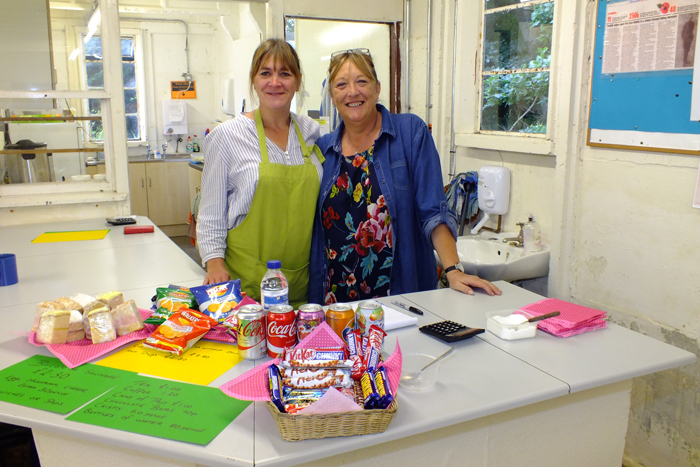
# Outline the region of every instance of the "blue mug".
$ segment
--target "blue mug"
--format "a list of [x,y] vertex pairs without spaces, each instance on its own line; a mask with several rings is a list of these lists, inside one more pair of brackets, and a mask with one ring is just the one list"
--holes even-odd
[[16,254],[0,254],[0,286],[7,286],[15,284],[18,282],[17,266],[16,261]]

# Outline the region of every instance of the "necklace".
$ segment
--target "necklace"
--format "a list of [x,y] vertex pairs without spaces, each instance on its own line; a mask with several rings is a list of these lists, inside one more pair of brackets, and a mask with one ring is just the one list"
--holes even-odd
[[[377,112],[372,130],[370,132],[368,138],[365,139],[363,143],[360,147],[361,148],[365,147],[371,139],[374,132],[376,130],[377,124],[379,120],[379,112]],[[348,135],[347,140],[348,146],[350,146],[350,148],[354,153],[353,155],[361,153],[359,152],[361,151],[356,150],[354,146],[350,143],[350,139]]]

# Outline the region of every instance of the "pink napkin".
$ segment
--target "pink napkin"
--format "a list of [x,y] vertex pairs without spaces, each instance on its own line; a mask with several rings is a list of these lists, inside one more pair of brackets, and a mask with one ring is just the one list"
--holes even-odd
[[[263,364],[224,384],[220,388],[225,394],[241,400],[264,401],[270,401],[268,371],[270,365],[280,363],[278,358]],[[310,334],[295,346],[295,348],[318,348],[340,346],[344,346],[343,342],[331,328],[324,322],[313,330]],[[401,373],[402,358],[398,338],[395,352],[381,365],[386,367],[392,391],[395,392],[398,387]]]
[[351,412],[365,410],[359,404],[349,397],[341,393],[335,388],[331,387],[319,400],[311,404],[297,413],[307,415]]
[[553,335],[564,338],[583,333],[588,331],[607,327],[607,312],[575,304],[557,299],[550,298],[542,300],[524,307],[514,313],[532,316],[536,316],[555,311],[560,311],[560,315],[556,317],[543,320],[538,323],[539,328]]
[[[144,328],[120,337],[113,341],[99,344],[93,344],[91,340],[85,339],[64,344],[44,344],[36,341],[36,332],[29,332],[29,343],[38,346],[45,346],[48,350],[62,361],[67,367],[71,369],[93,360],[117,348],[134,341],[145,339],[153,333],[158,326],[149,324],[144,324]],[[237,342],[233,337],[220,328],[215,328],[204,334],[203,339],[214,341],[234,343]],[[143,319],[151,315],[152,310],[139,309]]]
[[[74,368],[92,360],[128,343],[146,338],[154,331],[157,326],[153,325],[144,324],[144,328],[120,337],[113,341],[99,344],[93,344],[91,340],[85,339],[64,344],[45,344],[36,342],[36,332],[30,332],[29,337],[29,342],[34,345],[39,346],[44,346],[53,354],[57,357],[69,368]],[[151,314],[150,310],[139,309],[143,319],[147,318]]]

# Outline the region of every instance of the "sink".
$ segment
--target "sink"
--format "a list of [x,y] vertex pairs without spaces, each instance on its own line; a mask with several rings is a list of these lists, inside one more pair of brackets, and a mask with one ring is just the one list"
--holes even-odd
[[548,275],[549,267],[550,247],[542,244],[542,250],[538,252],[528,252],[523,248],[501,242],[504,237],[516,237],[518,233],[505,233],[481,232],[477,235],[470,235],[458,237],[457,242],[458,255],[466,273],[477,276],[490,281],[500,280],[511,281],[536,278]]

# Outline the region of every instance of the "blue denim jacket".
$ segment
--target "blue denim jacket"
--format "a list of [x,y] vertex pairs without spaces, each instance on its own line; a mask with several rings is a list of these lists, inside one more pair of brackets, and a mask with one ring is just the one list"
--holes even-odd
[[[374,148],[374,166],[391,218],[393,234],[393,250],[394,258],[390,279],[390,291],[392,295],[434,289],[437,285],[437,267],[430,236],[434,228],[444,222],[457,237],[457,217],[447,206],[443,185],[440,161],[433,139],[425,123],[418,116],[411,114],[392,114],[384,107],[377,103],[377,109],[382,113],[382,126]],[[328,264],[322,220],[322,206],[339,175],[342,156],[341,143],[344,126],[343,122],[335,131],[318,139],[317,144],[326,159],[323,165],[323,177],[315,216],[310,258],[309,299],[310,303],[324,303],[328,273]]]

